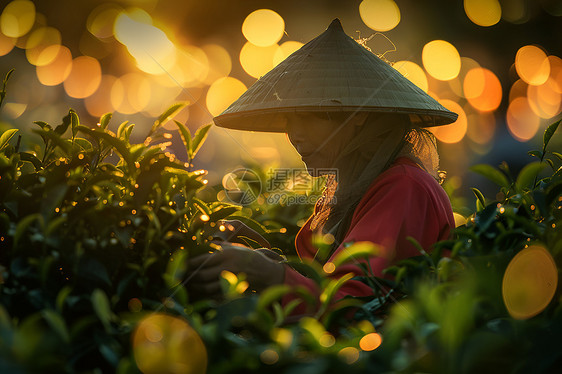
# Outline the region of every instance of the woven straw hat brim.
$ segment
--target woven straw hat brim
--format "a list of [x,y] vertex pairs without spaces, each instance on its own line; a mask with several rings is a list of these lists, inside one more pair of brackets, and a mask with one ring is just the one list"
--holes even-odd
[[335,19],[326,31],[296,51],[256,82],[220,115],[213,119],[218,126],[242,130],[280,132],[285,132],[286,113],[309,112],[313,111],[364,112],[389,112],[409,114],[411,118],[422,126],[437,126],[452,123],[457,119],[457,114],[449,111],[392,67],[344,33],[339,20]]

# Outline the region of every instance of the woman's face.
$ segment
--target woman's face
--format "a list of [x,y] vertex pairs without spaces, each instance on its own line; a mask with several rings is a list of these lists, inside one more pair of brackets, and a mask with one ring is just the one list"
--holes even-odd
[[335,162],[347,143],[351,140],[355,133],[355,126],[351,124],[344,124],[346,118],[339,115],[330,115],[325,112],[319,112],[317,113],[296,113],[289,116],[287,124],[287,132],[289,140],[301,156],[309,171],[312,176],[318,176],[323,174],[320,169],[328,169],[333,168]]

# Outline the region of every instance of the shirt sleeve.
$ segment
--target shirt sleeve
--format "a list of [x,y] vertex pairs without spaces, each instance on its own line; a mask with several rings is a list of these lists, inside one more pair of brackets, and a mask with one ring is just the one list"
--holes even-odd
[[[380,249],[379,255],[366,259],[355,260],[338,267],[330,276],[337,279],[349,273],[356,275],[364,275],[358,263],[368,263],[375,276],[382,277],[382,271],[391,264],[408,257],[420,255],[416,247],[408,241],[407,236],[415,239],[426,249],[439,240],[444,231],[442,226],[448,226],[448,220],[437,213],[437,207],[435,203],[436,194],[409,174],[398,174],[387,177],[369,190],[356,209],[343,243],[369,241],[378,245]],[[292,269],[287,267],[285,274],[285,284],[306,287],[314,296],[319,296],[319,290],[315,282]],[[350,280],[343,285],[336,294],[334,301],[347,295],[360,296],[372,295],[373,291],[369,286],[359,281]],[[329,261],[346,249],[342,243],[332,255]]]

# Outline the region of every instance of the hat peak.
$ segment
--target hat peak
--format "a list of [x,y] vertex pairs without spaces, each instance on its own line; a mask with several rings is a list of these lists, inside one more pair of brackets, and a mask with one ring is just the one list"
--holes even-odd
[[334,30],[343,31],[343,28],[339,19],[340,18],[335,18],[331,23],[328,28],[328,30]]

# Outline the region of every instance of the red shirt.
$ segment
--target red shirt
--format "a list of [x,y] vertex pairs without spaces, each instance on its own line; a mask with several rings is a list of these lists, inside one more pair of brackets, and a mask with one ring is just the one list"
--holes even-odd
[[[355,209],[349,228],[342,243],[369,241],[381,246],[381,255],[368,259],[375,276],[383,277],[382,270],[408,257],[419,256],[420,252],[406,238],[410,236],[416,239],[426,251],[430,251],[433,244],[438,241],[448,239],[451,231],[455,226],[450,202],[444,190],[433,177],[408,158],[401,157],[375,179]],[[317,250],[312,244],[313,233],[310,229],[311,216],[300,230],[295,241],[297,253],[301,259],[313,259]],[[291,286],[304,286],[314,294],[319,295],[318,288],[313,280],[302,275],[286,265],[284,283]],[[347,295],[358,296],[373,295],[369,286],[359,281],[350,280],[343,285],[336,294],[334,300],[340,299]],[[356,275],[363,275],[363,271],[353,263],[348,263],[338,267],[330,276],[334,278],[339,278],[349,273]],[[329,262],[344,249],[341,244],[330,257]],[[304,306],[300,306],[295,312],[300,313],[304,312]],[[293,296],[287,295],[284,302],[291,300]]]

